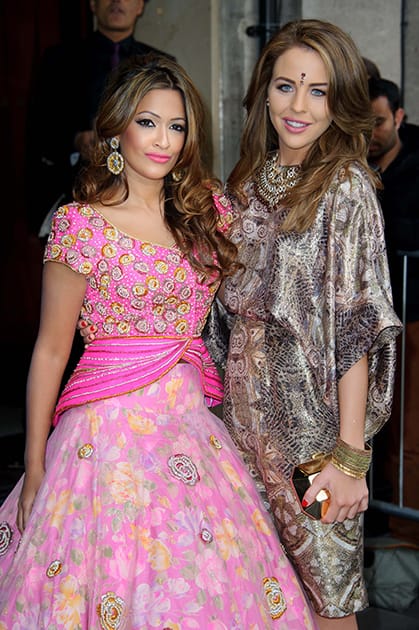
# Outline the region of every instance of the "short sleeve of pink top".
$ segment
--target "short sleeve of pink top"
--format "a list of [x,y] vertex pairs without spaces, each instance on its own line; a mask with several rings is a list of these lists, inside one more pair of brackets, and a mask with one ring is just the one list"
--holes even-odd
[[[86,289],[81,314],[98,328],[97,340],[89,345],[64,391],[58,406],[57,414],[69,407],[95,399],[108,397],[136,389],[155,380],[181,359],[191,361],[201,370],[204,389],[208,404],[218,404],[222,396],[222,384],[208,390],[208,376],[215,376],[216,370],[201,339],[201,333],[218,286],[200,282],[200,278],[176,245],[169,248],[135,239],[108,222],[101,213],[89,205],[75,203],[58,208],[53,218],[52,226],[44,256],[44,262],[51,261],[64,264],[86,277]],[[232,220],[232,210],[224,195],[214,195],[214,202],[219,212],[219,229],[226,232]],[[141,355],[141,366],[133,367],[136,377],[120,369],[127,361],[127,354],[133,358]],[[103,389],[103,365],[108,364],[113,373],[118,363],[119,378],[109,374],[109,388]],[[92,372],[93,386],[82,386],[87,390],[80,395],[81,372],[86,369]],[[101,372],[93,368],[100,358]]]

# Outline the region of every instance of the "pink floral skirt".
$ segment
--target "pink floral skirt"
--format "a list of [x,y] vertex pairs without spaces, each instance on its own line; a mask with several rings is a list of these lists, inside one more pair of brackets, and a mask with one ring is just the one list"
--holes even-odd
[[316,627],[297,577],[278,540],[270,518],[222,422],[205,407],[198,370],[182,362],[156,383],[135,392],[67,410],[48,441],[45,477],[39,491],[25,532],[21,538],[15,525],[17,505],[22,479],[0,508],[0,630],[143,630],[147,629],[264,630],[271,628],[308,630]]

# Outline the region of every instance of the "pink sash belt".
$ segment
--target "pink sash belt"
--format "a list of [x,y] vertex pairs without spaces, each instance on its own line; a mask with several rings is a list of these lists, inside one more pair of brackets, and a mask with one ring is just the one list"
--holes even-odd
[[89,344],[64,389],[56,407],[53,422],[54,427],[58,422],[59,417],[65,410],[97,400],[113,397],[131,392],[155,382],[181,360],[191,363],[199,370],[205,401],[208,406],[213,406],[221,403],[223,396],[223,386],[217,370],[201,338],[157,337],[136,337],[100,338]]

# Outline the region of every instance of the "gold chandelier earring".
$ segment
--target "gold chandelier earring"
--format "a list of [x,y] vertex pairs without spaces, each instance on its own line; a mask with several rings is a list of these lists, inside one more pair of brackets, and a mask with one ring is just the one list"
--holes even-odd
[[108,170],[115,175],[119,175],[123,171],[125,164],[122,154],[118,151],[119,147],[119,141],[117,137],[112,137],[109,142],[110,146],[113,150],[109,155],[106,162]]
[[177,183],[178,183],[184,178],[185,174],[185,170],[181,168],[175,168],[171,173],[171,177],[174,182]]

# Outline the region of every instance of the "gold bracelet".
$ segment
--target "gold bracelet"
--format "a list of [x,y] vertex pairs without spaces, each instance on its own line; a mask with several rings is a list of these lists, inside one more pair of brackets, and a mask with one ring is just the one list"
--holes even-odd
[[372,449],[368,444],[366,449],[359,449],[348,444],[339,437],[338,436],[335,448],[332,452],[331,462],[337,469],[354,478],[360,479],[365,477],[369,469],[372,456]]

